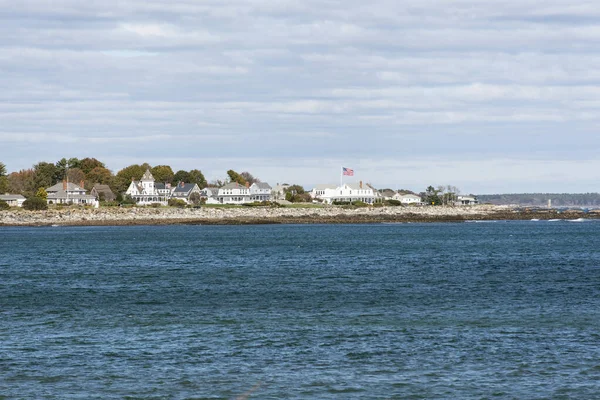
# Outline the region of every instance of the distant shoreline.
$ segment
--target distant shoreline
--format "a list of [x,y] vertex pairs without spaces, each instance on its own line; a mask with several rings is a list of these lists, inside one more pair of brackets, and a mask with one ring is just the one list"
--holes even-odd
[[345,209],[337,207],[311,208],[210,208],[188,209],[166,208],[137,208],[61,209],[42,211],[9,210],[0,212],[0,226],[112,226],[200,224],[205,225],[247,225],[270,224],[351,224],[374,223],[443,222],[464,222],[468,221],[552,219],[600,219],[600,213],[575,210],[560,212],[556,210],[530,210],[505,206],[477,205],[458,207],[369,207],[353,209]]

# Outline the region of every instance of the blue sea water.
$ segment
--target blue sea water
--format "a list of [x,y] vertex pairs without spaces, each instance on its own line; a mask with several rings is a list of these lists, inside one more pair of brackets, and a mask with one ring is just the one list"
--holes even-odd
[[0,228],[0,399],[488,399],[599,399],[600,393],[600,222],[501,222],[492,223],[328,225],[73,227]]

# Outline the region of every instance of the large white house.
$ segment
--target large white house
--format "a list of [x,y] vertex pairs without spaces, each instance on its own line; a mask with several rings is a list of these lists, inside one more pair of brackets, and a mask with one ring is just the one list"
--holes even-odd
[[346,183],[341,186],[323,185],[318,185],[312,189],[311,194],[313,198],[321,201],[327,204],[331,204],[334,202],[348,202],[361,201],[368,204],[374,204],[376,197],[373,188],[360,182],[350,184]]
[[272,187],[268,183],[264,182],[254,182],[250,187],[250,193],[252,201],[271,201],[272,197]]
[[232,182],[220,188],[219,187],[217,198],[220,204],[241,204],[245,203],[252,202],[251,195],[249,187],[247,187],[236,182]]
[[64,204],[97,205],[97,200],[95,196],[86,194],[86,191],[83,187],[83,181],[80,186],[70,182],[63,181],[45,189],[47,196],[47,200],[48,204]]
[[171,188],[163,184],[155,185],[155,179],[148,168],[139,181],[132,180],[126,192],[126,194],[131,196],[137,204],[144,205],[155,203],[166,205],[171,195]]
[[420,196],[413,194],[404,194],[396,193],[392,198],[393,200],[397,200],[401,202],[401,204],[406,205],[418,205],[422,204],[422,201]]

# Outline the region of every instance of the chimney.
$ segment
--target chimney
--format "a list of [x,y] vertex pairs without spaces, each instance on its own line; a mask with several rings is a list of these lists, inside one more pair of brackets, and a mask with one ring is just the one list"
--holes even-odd
[[182,180],[180,183],[181,188],[182,187],[186,186],[185,185],[185,184]]
[[362,180],[359,182],[360,185],[361,190],[363,188],[363,184]]
[[250,185],[249,182],[246,182],[245,186],[247,187],[245,188],[249,188]]
[[67,184],[66,180],[63,180],[63,190],[66,191],[67,189]]
[[83,188],[84,188],[84,180],[81,180],[80,183],[80,187]]

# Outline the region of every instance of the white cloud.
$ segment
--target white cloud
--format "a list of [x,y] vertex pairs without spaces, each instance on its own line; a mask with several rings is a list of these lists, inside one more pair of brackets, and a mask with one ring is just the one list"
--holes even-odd
[[90,155],[104,158],[110,167],[117,170],[138,160],[204,169],[217,176],[224,167],[251,171],[268,180],[297,181],[308,185],[337,170],[339,163],[356,165],[373,183],[429,182],[437,175],[451,183],[463,182],[473,188],[489,186],[490,176],[499,192],[536,183],[550,190],[560,190],[560,178],[582,191],[595,190],[576,170],[596,167],[588,158],[599,150],[600,46],[600,12],[595,1],[473,0],[422,0],[418,2],[335,0],[272,0],[192,1],[139,0],[94,2],[25,0],[17,2],[0,1],[0,159],[11,169],[25,168],[42,159]]

